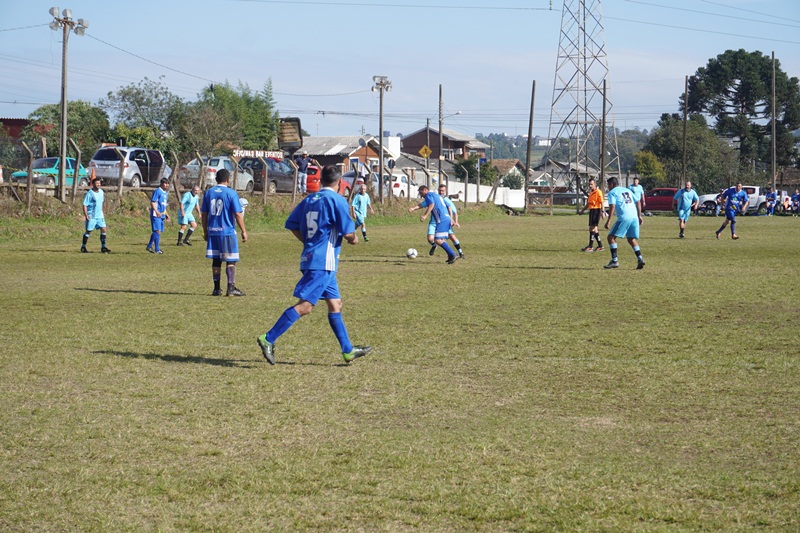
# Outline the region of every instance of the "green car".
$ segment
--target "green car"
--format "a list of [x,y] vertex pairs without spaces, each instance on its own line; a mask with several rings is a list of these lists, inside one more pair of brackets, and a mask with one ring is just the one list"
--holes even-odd
[[[37,185],[57,185],[59,174],[59,157],[48,157],[34,160],[32,167],[33,175],[33,183]],[[73,183],[74,171],[76,160],[68,157],[65,172],[65,178],[66,186],[71,187]],[[11,179],[12,183],[27,183],[27,170],[21,170],[11,174]],[[81,165],[78,173],[80,186],[89,186],[89,177],[85,168]]]

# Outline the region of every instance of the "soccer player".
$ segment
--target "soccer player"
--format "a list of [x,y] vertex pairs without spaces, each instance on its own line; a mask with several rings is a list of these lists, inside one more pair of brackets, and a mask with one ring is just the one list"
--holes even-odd
[[85,231],[82,242],[81,253],[88,253],[86,246],[91,233],[95,229],[100,228],[101,253],[111,253],[110,249],[106,247],[107,227],[104,217],[103,209],[104,201],[104,192],[102,189],[102,178],[96,177],[91,180],[91,189],[86,192],[83,202],[83,209],[85,221]]
[[[606,216],[603,206],[603,193],[597,186],[595,178],[589,178],[589,185],[590,192],[587,199],[587,203],[580,212],[581,216],[585,212],[588,207],[589,211],[589,240],[588,245],[581,250],[585,252],[603,251],[604,249],[599,237],[599,232],[598,228],[600,220]],[[592,245],[594,239],[598,245],[593,249]]]
[[641,214],[644,214],[646,208],[645,199],[645,192],[643,188],[639,183],[639,178],[634,176],[633,180],[633,184],[628,187],[634,194],[635,201],[639,204],[639,210]]
[[226,262],[227,291],[225,296],[245,296],[244,292],[238,289],[235,285],[236,264],[240,259],[237,236],[234,223],[240,228],[243,242],[247,242],[247,234],[244,222],[243,209],[237,193],[228,187],[230,176],[229,170],[221,169],[216,174],[215,178],[217,185],[204,193],[201,211],[202,226],[204,239],[207,243],[206,258],[212,259],[212,275],[214,286],[212,296],[222,296],[220,285],[222,260]]
[[777,195],[770,185],[765,196],[766,203],[767,215],[770,216],[774,215],[774,211],[777,203]]
[[[197,223],[193,213],[196,209],[199,215],[200,213],[198,192],[199,194],[199,185],[194,185],[190,191],[186,191],[182,197],[179,206],[179,222],[180,226],[178,236],[177,245],[181,246],[184,244],[191,246],[190,238],[197,227]],[[184,238],[184,233],[188,225],[188,231]]]
[[432,247],[428,255],[433,255],[436,245],[440,246],[448,254],[447,264],[453,264],[459,257],[446,242],[450,231],[452,220],[450,210],[440,195],[429,190],[426,185],[421,185],[418,190],[419,196],[424,198],[422,202],[416,206],[409,207],[409,213],[418,209],[426,208],[426,212],[419,218],[422,223],[431,215],[431,224],[428,229],[427,240]]
[[749,196],[742,188],[742,183],[738,182],[735,187],[731,187],[722,193],[722,197],[725,202],[725,214],[726,218],[722,225],[715,233],[716,238],[719,239],[721,233],[730,222],[731,227],[731,238],[735,240],[739,238],[736,232],[736,217],[737,213],[746,213],[749,202]]
[[[464,260],[465,256],[461,247],[460,241],[454,233],[452,228],[455,227],[460,228],[460,224],[458,218],[458,211],[453,201],[447,194],[446,184],[440,184],[438,187],[438,193],[450,210],[451,214],[452,222],[450,230],[448,232],[448,237],[453,243],[460,258]],[[429,254],[432,255],[436,247],[434,243]],[[431,234],[433,229],[429,223],[429,234]]]
[[696,192],[692,189],[692,185],[690,181],[686,181],[684,188],[677,191],[673,198],[673,209],[677,208],[679,220],[679,238],[684,238],[685,227],[691,213],[695,211],[699,202],[699,197]]
[[352,246],[358,243],[355,225],[350,216],[347,201],[337,193],[341,174],[336,165],[325,165],[321,171],[320,190],[305,197],[294,209],[287,219],[285,226],[303,245],[300,263],[301,278],[294,289],[294,296],[299,299],[295,305],[286,309],[269,331],[256,338],[265,359],[271,364],[275,365],[275,341],[301,317],[311,313],[320,299],[325,299],[328,310],[328,322],[340,345],[343,359],[347,363],[366,355],[373,349],[369,346],[354,346],[351,342],[341,314],[342,302],[337,279],[338,262],[343,238]]
[[800,189],[796,188],[794,193],[791,197],[791,209],[792,215],[796,217],[800,212]]
[[161,178],[159,187],[153,193],[151,200],[151,208],[150,212],[151,226],[152,233],[146,249],[149,253],[164,254],[160,247],[160,236],[164,229],[165,220],[170,220],[169,214],[166,212],[168,204],[168,199],[169,179],[165,178]]
[[607,180],[608,190],[609,216],[604,227],[608,230],[611,217],[616,213],[617,219],[609,231],[608,238],[611,254],[611,261],[604,268],[609,269],[618,268],[617,246],[616,237],[626,237],[637,257],[637,269],[642,269],[645,265],[638,243],[639,229],[642,219],[640,208],[640,204],[635,198],[633,191],[619,186],[617,178],[612,177]]
[[371,205],[371,200],[368,194],[366,194],[366,186],[363,182],[359,187],[358,193],[354,195],[350,209],[351,215],[355,220],[356,231],[360,226],[361,228],[362,235],[365,242],[370,241],[367,237],[365,221],[367,216],[367,211],[374,215],[375,213]]

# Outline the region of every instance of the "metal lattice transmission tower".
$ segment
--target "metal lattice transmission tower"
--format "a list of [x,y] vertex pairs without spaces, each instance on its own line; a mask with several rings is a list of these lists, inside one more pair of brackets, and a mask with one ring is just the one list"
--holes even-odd
[[[601,10],[601,0],[564,0],[549,128],[550,146],[546,160],[556,160],[569,163],[563,171],[563,177],[568,179],[576,192],[580,185],[580,177],[586,177],[588,172],[598,172],[602,164],[609,175],[620,176],[620,164],[616,132],[611,112],[613,108],[609,94],[607,79],[609,71],[608,67]],[[604,116],[607,135],[602,135]],[[564,148],[568,148],[568,156],[563,160]],[[605,151],[600,150],[601,141],[605,143]],[[600,189],[606,184],[598,183]],[[568,140],[568,144],[562,144],[563,140]]]

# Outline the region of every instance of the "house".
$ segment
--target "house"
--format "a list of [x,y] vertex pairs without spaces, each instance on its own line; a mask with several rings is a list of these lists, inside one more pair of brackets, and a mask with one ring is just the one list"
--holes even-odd
[[442,127],[442,146],[440,151],[439,140],[439,130],[433,127],[425,127],[403,137],[401,144],[403,153],[410,154],[421,154],[422,147],[427,146],[431,152],[427,158],[438,162],[439,156],[442,152],[445,160],[450,161],[467,158],[474,154],[484,159],[490,146],[469,136]]
[[[307,151],[309,155],[323,165],[342,165],[344,172],[358,169],[362,164],[371,169],[379,168],[380,156],[380,144],[378,138],[371,136],[310,136],[304,138],[302,151]],[[393,155],[384,145],[384,165]]]
[[525,165],[518,159],[496,159],[492,161],[492,166],[497,170],[499,179],[503,179],[514,176],[522,179],[525,173]]
[[12,141],[16,142],[20,140],[22,131],[30,122],[30,119],[14,118],[0,118],[0,124],[7,130],[8,134]]

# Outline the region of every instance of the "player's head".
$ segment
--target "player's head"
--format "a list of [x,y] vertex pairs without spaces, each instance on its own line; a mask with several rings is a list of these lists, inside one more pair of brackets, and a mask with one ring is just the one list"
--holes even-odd
[[588,182],[589,187],[592,191],[596,189],[597,188],[596,181],[594,178],[590,178]]
[[443,196],[446,195],[447,190],[446,185],[442,184],[438,186],[438,194]]
[[102,185],[102,178],[98,177],[96,177],[91,180],[91,185],[94,190],[99,190]]
[[741,182],[737,182],[736,187],[736,192],[741,191],[743,186]]
[[638,185],[639,183],[639,177],[635,176],[633,179],[633,183],[634,185]]
[[366,187],[365,183],[361,183],[359,186],[359,194],[365,194],[366,192]]
[[162,177],[160,180],[159,184],[162,189],[164,189],[168,188],[169,184],[170,183],[168,178]]
[[418,192],[420,196],[424,196],[429,192],[429,188],[425,185],[420,185],[418,189]]
[[321,175],[320,182],[323,187],[331,187],[340,181],[341,177],[341,173],[338,166],[334,165],[325,165],[322,170]]
[[199,193],[200,189],[198,185],[194,185],[191,190],[192,195],[196,196]]
[[685,184],[685,188],[687,191],[692,189],[692,185],[690,181],[686,181]]
[[769,186],[768,185],[767,190],[771,192],[772,190],[772,188],[773,187]]
[[[609,189],[612,189],[618,186],[618,182],[617,178],[613,177],[611,177],[607,179],[607,185]],[[639,178],[634,178],[634,183],[635,185],[638,179]]]
[[219,184],[223,184],[228,183],[230,174],[228,170],[226,169],[222,169],[218,171],[217,172],[215,178],[216,182]]

